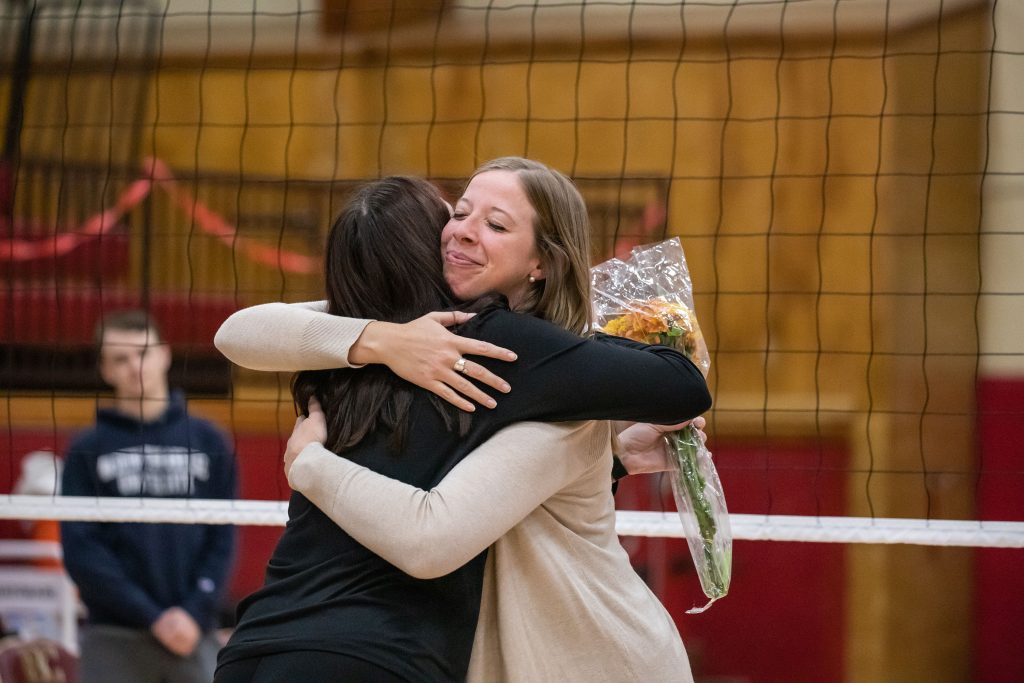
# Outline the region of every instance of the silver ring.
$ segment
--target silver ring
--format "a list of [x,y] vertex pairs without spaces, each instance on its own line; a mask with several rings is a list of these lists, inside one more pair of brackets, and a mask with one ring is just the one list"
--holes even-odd
[[465,373],[466,369],[466,359],[461,357],[454,363],[453,368],[454,370],[461,373]]

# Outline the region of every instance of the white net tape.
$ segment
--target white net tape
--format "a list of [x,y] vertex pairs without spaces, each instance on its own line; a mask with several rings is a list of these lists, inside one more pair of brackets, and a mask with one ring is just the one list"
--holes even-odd
[[[731,514],[729,518],[734,540],[786,541],[1017,548],[1024,548],[1024,522],[981,521]],[[5,502],[0,517],[12,519],[50,519],[83,521],[229,524],[263,526],[283,526],[287,520],[287,501],[134,498],[51,497],[7,495],[0,498]],[[619,535],[682,538],[685,534],[676,513],[618,511],[616,525]]]
[[[748,540],[921,545],[1018,548],[1024,547],[1024,522],[1015,522],[848,517],[831,517],[731,514],[729,518],[734,540]],[[678,516],[674,513],[618,511],[616,527],[620,535],[671,537],[685,537]]]
[[255,526],[283,526],[287,521],[287,502],[281,501],[148,498],[38,496],[10,495],[2,498],[7,501],[0,516],[12,519],[41,519],[69,521],[146,522],[250,525]]

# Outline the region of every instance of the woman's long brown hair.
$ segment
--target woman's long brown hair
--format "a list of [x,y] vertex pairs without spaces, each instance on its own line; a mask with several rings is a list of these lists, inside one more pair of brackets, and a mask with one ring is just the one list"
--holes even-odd
[[[329,314],[399,323],[408,322],[431,311],[452,308],[453,298],[443,276],[438,235],[450,215],[436,187],[423,180],[406,177],[388,177],[362,187],[334,221],[328,236],[325,257],[325,280]],[[324,409],[328,427],[327,449],[339,453],[357,444],[372,431],[380,427],[392,432],[391,446],[399,451],[405,444],[413,387],[383,366],[373,365],[358,369],[339,369],[298,372],[292,379],[292,394],[298,410],[306,412],[310,396],[316,396]],[[460,422],[455,409],[431,394],[430,398],[450,429]]]

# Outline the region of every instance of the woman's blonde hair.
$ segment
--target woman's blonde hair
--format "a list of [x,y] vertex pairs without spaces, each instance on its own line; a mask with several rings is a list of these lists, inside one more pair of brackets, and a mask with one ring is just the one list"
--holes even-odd
[[545,278],[532,284],[529,292],[518,307],[518,311],[533,314],[579,334],[589,331],[592,318],[590,287],[591,229],[585,203],[572,181],[561,173],[539,162],[520,157],[503,157],[486,162],[474,172],[474,176],[490,171],[509,171],[515,173],[535,213],[534,227],[536,243],[541,255]]

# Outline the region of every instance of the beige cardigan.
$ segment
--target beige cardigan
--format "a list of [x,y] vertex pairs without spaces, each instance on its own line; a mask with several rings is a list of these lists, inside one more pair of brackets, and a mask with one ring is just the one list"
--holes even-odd
[[[427,492],[372,472],[311,443],[290,468],[289,482],[362,544],[411,575],[423,578],[445,575],[490,546],[485,571],[481,609],[468,676],[468,681],[532,683],[576,681],[649,682],[692,681],[689,665],[679,634],[666,610],[633,569],[614,531],[615,513],[610,487],[611,433],[606,421],[555,424],[523,423],[504,429],[470,454],[435,488]],[[271,335],[279,341],[301,337],[310,362],[343,364],[354,339],[351,325],[364,323],[337,318],[326,322],[318,304],[305,304],[280,319],[275,308],[254,307],[235,314],[218,332],[216,344],[236,363],[266,369],[297,369],[279,365],[287,355],[267,356],[252,347]],[[300,309],[307,320],[297,330],[294,315]]]

